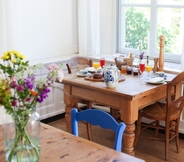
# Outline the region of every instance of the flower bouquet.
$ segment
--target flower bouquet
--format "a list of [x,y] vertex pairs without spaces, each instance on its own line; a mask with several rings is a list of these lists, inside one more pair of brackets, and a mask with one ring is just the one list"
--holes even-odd
[[[56,80],[61,81],[64,76],[61,67],[55,64],[52,64],[46,67],[49,71],[47,77],[38,79],[36,75],[37,70],[41,70],[44,66],[41,64],[35,65],[31,67],[29,65],[29,61],[24,61],[24,56],[17,51],[11,51],[3,53],[5,54],[2,57],[2,65],[0,62],[0,72],[1,76],[0,81],[0,105],[4,107],[6,111],[6,114],[9,114],[13,120],[15,136],[10,138],[7,138],[11,132],[7,132],[7,128],[11,126],[3,125],[4,141],[6,161],[11,162],[13,161],[18,162],[34,162],[38,161],[40,155],[39,140],[35,140],[27,131],[27,126],[31,118],[35,117],[34,114],[37,103],[41,103],[47,98],[50,91],[49,87],[51,87]],[[35,135],[38,137],[39,132]],[[33,125],[36,121],[32,121]],[[34,134],[33,130],[30,131]],[[39,126],[39,122],[37,125]]]
[[144,58],[144,51],[142,49],[142,45],[139,45],[139,49],[140,53],[139,58],[141,63],[141,60],[145,59]]

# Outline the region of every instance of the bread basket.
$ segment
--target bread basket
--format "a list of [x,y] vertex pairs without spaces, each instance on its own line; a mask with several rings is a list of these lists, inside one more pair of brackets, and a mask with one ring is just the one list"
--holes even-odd
[[121,70],[121,66],[124,65],[132,66],[133,64],[134,59],[132,55],[132,52],[129,57],[124,57],[120,56],[115,58],[115,62],[117,67],[118,67],[119,70]]

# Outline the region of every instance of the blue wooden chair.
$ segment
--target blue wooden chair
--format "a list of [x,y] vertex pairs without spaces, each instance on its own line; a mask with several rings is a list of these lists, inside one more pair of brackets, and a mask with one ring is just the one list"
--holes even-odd
[[109,114],[107,112],[95,109],[89,109],[79,112],[78,111],[76,108],[73,108],[71,111],[71,118],[72,134],[78,136],[78,121],[85,121],[91,124],[91,125],[98,126],[98,125],[102,128],[106,129],[110,129],[114,131],[115,132],[115,136],[114,149],[117,151],[121,152],[122,146],[122,142],[124,130],[125,130],[126,126],[123,122],[119,123]]

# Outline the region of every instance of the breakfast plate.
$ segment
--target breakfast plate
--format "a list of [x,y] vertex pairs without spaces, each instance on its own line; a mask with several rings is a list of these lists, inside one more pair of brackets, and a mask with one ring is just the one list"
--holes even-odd
[[164,79],[163,77],[154,77],[156,78],[149,79],[147,82],[147,83],[152,84],[157,84],[155,85],[159,84],[163,84],[165,80]]

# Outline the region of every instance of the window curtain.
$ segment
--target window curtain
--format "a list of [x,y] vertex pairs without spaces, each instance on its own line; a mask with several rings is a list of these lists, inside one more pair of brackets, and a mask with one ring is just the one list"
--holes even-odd
[[[5,50],[5,41],[3,41],[5,38],[5,28],[6,30],[5,25],[4,23],[0,23],[0,53],[2,54]],[[0,22],[4,22],[5,16],[4,5],[4,1],[0,1]]]
[[78,0],[78,29],[79,47],[79,55],[86,56],[91,56],[96,57],[100,55],[100,23],[99,4],[99,0]]
[[16,42],[15,39],[16,28],[15,23],[15,10],[13,6],[14,4],[15,6],[15,1],[5,0],[1,0],[0,3],[0,36],[0,53],[1,55],[6,51],[9,49],[14,49],[15,47]]
[[181,67],[183,71],[184,69],[184,35],[183,37],[183,44],[182,48],[181,61]]

